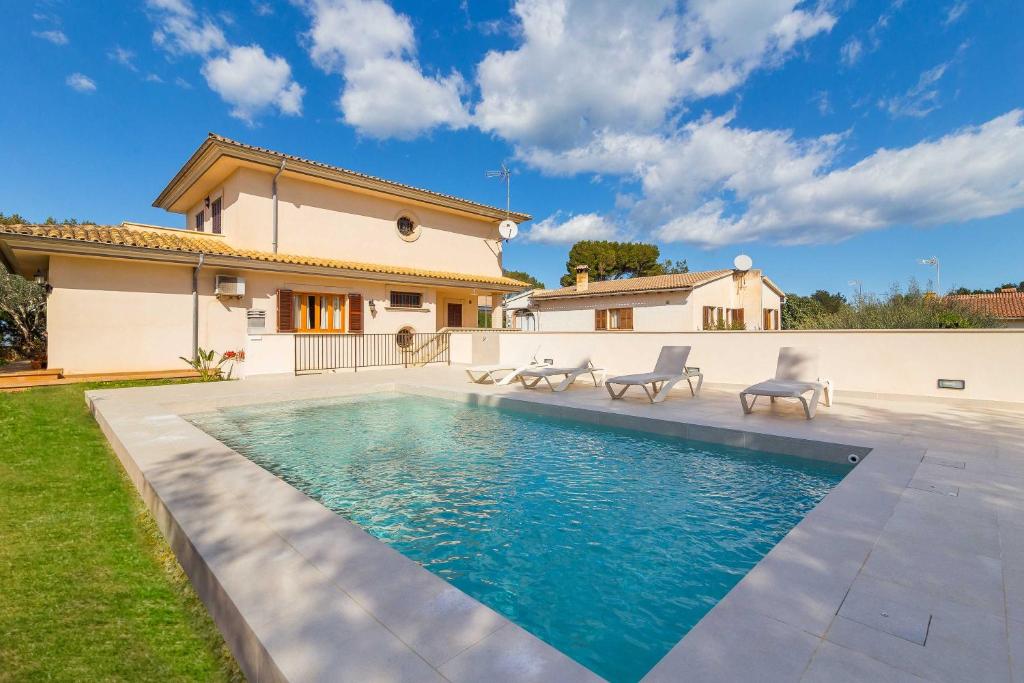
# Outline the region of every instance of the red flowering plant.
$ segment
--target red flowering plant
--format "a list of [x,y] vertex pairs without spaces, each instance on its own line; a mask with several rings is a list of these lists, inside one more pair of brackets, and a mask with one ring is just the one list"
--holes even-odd
[[[244,351],[228,351],[220,355],[219,360],[214,350],[204,350],[199,348],[194,359],[183,357],[180,358],[196,371],[202,381],[215,381],[223,379],[231,379],[235,362],[243,362],[245,357]],[[225,373],[224,366],[229,363],[231,364]]]

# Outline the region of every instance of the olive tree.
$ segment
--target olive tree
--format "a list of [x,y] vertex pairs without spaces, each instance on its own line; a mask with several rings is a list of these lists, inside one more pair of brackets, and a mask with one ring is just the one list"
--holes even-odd
[[44,356],[46,349],[46,292],[43,287],[22,277],[9,272],[0,265],[0,313],[3,323],[0,329],[0,345],[11,350],[20,357],[36,359]]

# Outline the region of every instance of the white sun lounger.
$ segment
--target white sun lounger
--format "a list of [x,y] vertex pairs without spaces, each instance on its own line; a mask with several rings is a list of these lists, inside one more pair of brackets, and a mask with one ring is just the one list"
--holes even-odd
[[[534,389],[542,380],[546,382],[550,389],[555,392],[565,391],[579,376],[588,374],[592,377],[595,386],[599,386],[603,380],[605,371],[594,366],[588,357],[572,367],[551,367],[553,366],[530,368],[519,372],[518,376],[524,387],[528,389]],[[563,380],[557,385],[551,383],[551,377],[565,376]],[[529,383],[527,378],[532,379]]]
[[[472,382],[480,384],[493,383],[500,386],[504,386],[515,380],[520,373],[528,369],[548,366],[548,364],[537,360],[537,356],[540,350],[538,346],[528,360],[522,360],[518,362],[502,363],[475,366],[465,369]],[[507,373],[502,378],[498,378],[497,373]]]
[[[644,390],[651,404],[663,402],[675,384],[685,379],[690,387],[692,397],[699,393],[703,380],[703,375],[698,370],[686,368],[686,361],[691,350],[691,346],[663,346],[653,372],[613,377],[606,380],[605,386],[612,399],[621,399],[630,386],[639,386]],[[612,388],[613,384],[623,386],[617,394]],[[694,389],[693,378],[697,378],[697,385]],[[650,384],[651,390],[647,389]]]
[[[816,352],[794,347],[780,347],[775,378],[751,386],[740,393],[740,400],[745,414],[750,414],[758,396],[768,396],[773,404],[777,398],[790,398],[800,400],[807,419],[812,419],[815,415],[819,400],[824,396],[826,406],[832,406],[833,392],[831,382],[817,377],[818,361]],[[809,402],[805,397],[806,393],[812,394]],[[747,396],[753,397],[748,405]]]

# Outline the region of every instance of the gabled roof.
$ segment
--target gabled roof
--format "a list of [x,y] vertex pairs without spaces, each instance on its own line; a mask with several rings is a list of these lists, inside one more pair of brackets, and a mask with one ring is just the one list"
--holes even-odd
[[1024,292],[1014,291],[1016,292],[1003,292],[955,295],[948,295],[946,298],[955,302],[964,303],[992,316],[1001,319],[1024,319]]
[[[141,251],[160,261],[162,256],[190,254],[223,257],[226,264],[237,268],[258,267],[262,264],[276,264],[282,266],[297,266],[294,270],[317,269],[337,270],[339,276],[357,277],[361,274],[392,275],[443,281],[463,282],[478,285],[493,285],[504,291],[525,287],[529,284],[511,278],[428,270],[381,264],[374,264],[268,252],[231,247],[218,237],[201,235],[183,230],[161,228],[143,229],[118,226],[76,225],[0,225],[0,242],[7,236],[29,238],[45,244],[66,247],[100,245],[113,248],[114,253],[96,255],[116,255],[118,250],[124,251],[126,257],[138,256]],[[75,248],[65,248],[60,251],[75,253]]]
[[[221,157],[228,157],[250,163],[270,167],[276,171],[285,161],[287,172],[307,175],[358,188],[452,209],[497,221],[506,218],[506,210],[454,196],[408,185],[328,164],[236,141],[211,132],[154,201],[152,206],[169,210],[190,187]],[[519,223],[531,220],[531,215],[518,212],[510,212],[509,217]]]
[[582,297],[608,295],[623,293],[672,290],[687,290],[696,288],[730,275],[735,271],[729,269],[630,278],[614,280],[590,281],[587,290],[580,292],[573,286],[552,290],[538,290],[532,297],[536,300],[542,300],[571,297]]

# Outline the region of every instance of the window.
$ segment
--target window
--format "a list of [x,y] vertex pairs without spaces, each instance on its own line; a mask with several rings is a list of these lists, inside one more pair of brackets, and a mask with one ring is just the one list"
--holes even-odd
[[196,231],[203,232],[204,228],[205,218],[204,211],[199,211],[195,216],[194,228]]
[[421,228],[410,215],[403,215],[396,219],[396,227],[400,238],[405,241],[410,242],[416,241],[421,236]]
[[763,312],[763,330],[776,330],[780,329],[779,320],[779,311],[776,309],[765,309]]
[[721,307],[707,306],[703,306],[703,329],[708,330],[717,328],[720,323],[725,324],[725,309]]
[[345,296],[337,294],[326,294],[294,293],[293,298],[293,316],[296,332],[344,332],[344,308]]
[[414,338],[415,333],[412,327],[405,326],[400,329],[396,335],[396,344],[402,349],[407,349],[412,346],[415,336]]
[[221,234],[222,230],[221,218],[222,198],[218,198],[213,201],[211,206],[212,218],[212,232],[216,234]]
[[612,308],[614,309],[595,310],[595,330],[633,330],[633,308]]
[[740,308],[735,309],[727,309],[727,323],[730,325],[734,325],[738,326],[744,323],[744,309]]
[[390,306],[398,308],[422,308],[422,294],[417,292],[410,292],[390,291]]

